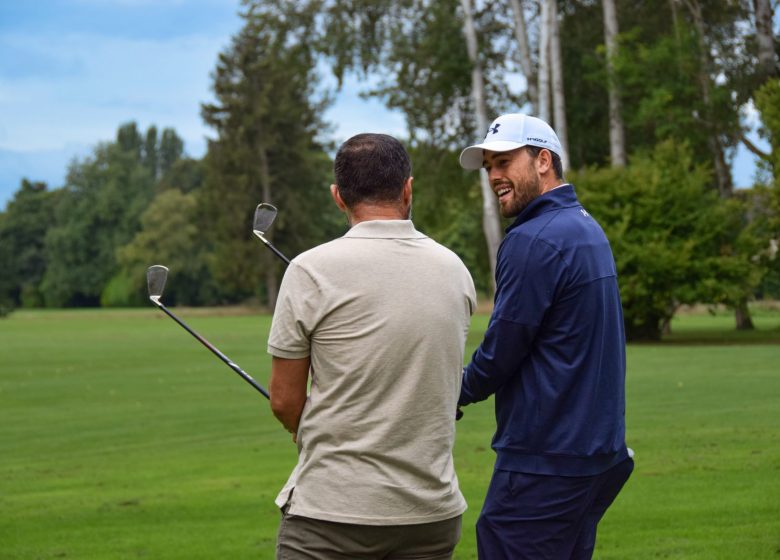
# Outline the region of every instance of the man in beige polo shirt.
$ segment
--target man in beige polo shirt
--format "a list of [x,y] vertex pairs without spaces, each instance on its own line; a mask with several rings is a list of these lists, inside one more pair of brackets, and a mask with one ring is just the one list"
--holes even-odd
[[334,201],[346,215],[352,228],[342,237],[299,255],[288,267],[281,286],[268,343],[273,358],[270,388],[272,411],[298,442],[299,461],[276,501],[283,513],[277,544],[278,559],[378,558],[449,559],[460,537],[461,515],[466,507],[453,466],[454,421],[462,374],[464,346],[476,293],[467,269],[456,255],[415,229],[410,219],[412,195],[411,162],[398,140],[382,134],[359,134],[343,144],[335,157],[335,185],[330,186]]

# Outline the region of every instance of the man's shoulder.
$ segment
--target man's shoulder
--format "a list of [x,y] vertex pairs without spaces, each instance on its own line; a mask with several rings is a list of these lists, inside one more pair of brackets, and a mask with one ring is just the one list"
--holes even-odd
[[421,238],[420,242],[430,251],[439,255],[443,258],[450,259],[460,262],[462,262],[459,256],[453,250],[429,237]]
[[519,225],[508,232],[507,238],[511,237],[517,241],[522,242],[530,242],[539,240],[556,247],[573,243],[588,242],[595,236],[600,238],[604,236],[603,231],[597,221],[580,205],[559,208],[539,215]]
[[345,251],[344,242],[345,237],[339,237],[306,250],[300,253],[291,261],[300,266],[304,266],[314,264],[324,259],[328,259],[332,258],[334,254]]

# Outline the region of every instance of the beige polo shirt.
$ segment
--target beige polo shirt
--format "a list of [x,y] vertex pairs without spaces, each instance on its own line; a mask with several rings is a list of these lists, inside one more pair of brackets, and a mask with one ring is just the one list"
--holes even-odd
[[281,358],[311,357],[311,387],[298,430],[299,461],[276,501],[280,508],[289,502],[289,513],[322,520],[369,525],[425,524],[458,516],[467,508],[453,467],[454,417],[460,389],[465,340],[475,303],[475,289],[468,270],[454,253],[417,231],[409,220],[383,220],[358,223],[344,236],[297,256],[288,267],[281,285],[268,343],[268,353]]

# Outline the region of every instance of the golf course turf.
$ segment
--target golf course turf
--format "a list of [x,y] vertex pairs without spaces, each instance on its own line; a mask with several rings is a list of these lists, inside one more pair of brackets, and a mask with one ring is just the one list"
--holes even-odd
[[[0,558],[7,559],[271,559],[279,513],[272,501],[295,463],[295,445],[271,414],[268,402],[171,320],[152,308],[131,310],[18,311],[0,322]],[[733,317],[728,312],[683,314],[672,323],[672,333],[660,343],[628,345],[627,407],[628,443],[636,452],[636,471],[600,525],[595,558],[773,559],[780,557],[780,310],[755,310],[756,332],[733,332]],[[474,526],[492,470],[490,440],[494,426],[492,401],[466,407],[457,428],[456,469],[469,506],[456,559],[476,558]],[[247,310],[175,309],[177,313],[266,388],[270,359],[264,350],[271,317]],[[480,314],[473,321],[467,356],[481,339],[488,317]]]

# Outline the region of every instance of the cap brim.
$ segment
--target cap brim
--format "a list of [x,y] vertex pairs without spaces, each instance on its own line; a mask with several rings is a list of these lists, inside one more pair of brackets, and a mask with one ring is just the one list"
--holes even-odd
[[475,170],[483,167],[484,150],[499,152],[511,151],[519,148],[525,145],[517,142],[509,141],[495,141],[491,142],[487,142],[471,146],[463,150],[459,159],[461,166],[465,169]]

